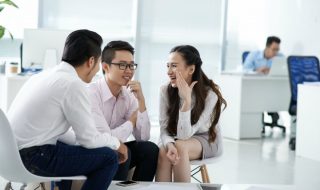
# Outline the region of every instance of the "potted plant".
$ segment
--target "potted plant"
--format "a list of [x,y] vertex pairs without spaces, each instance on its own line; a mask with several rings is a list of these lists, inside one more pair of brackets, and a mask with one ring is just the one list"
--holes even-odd
[[[10,0],[0,0],[0,13],[4,10],[5,6],[12,6],[16,8],[18,8],[18,7],[15,3]],[[0,22],[0,40],[3,37],[6,31],[6,29]],[[13,35],[8,31],[8,32],[10,35],[11,39],[13,39]]]

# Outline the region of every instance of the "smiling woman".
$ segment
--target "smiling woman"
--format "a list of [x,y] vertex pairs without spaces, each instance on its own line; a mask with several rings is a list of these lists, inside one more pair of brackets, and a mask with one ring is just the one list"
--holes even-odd
[[[0,1],[0,12],[2,12],[4,10],[5,6],[5,5],[12,6],[16,8],[18,8],[18,6],[16,4],[9,0],[2,0],[4,1]],[[5,27],[1,25],[1,22],[0,25],[0,39],[4,36],[6,29]],[[8,31],[8,32],[10,35],[11,39],[13,39],[13,35]]]

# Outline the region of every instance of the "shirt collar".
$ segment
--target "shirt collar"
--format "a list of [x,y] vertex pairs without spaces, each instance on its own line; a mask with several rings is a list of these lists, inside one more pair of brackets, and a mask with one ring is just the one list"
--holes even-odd
[[[113,98],[115,98],[112,93],[105,79],[105,77],[101,77],[103,78],[99,79],[99,84],[101,89],[103,102],[105,102]],[[122,87],[122,88],[119,94],[118,98],[124,98],[126,97],[127,91],[126,92],[125,87]]]
[[259,51],[258,58],[263,59],[268,61],[272,59],[273,58],[268,59],[264,57],[264,52],[265,50],[261,51]]
[[73,75],[74,76],[78,77],[79,79],[79,77],[74,67],[68,63],[63,61],[58,65],[58,69],[64,71],[65,71]]

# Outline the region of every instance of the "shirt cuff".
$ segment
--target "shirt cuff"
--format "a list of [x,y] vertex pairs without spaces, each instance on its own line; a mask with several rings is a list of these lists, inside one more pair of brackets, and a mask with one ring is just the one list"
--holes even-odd
[[[138,111],[137,118],[137,122],[136,124],[138,123],[143,124],[144,124],[149,121],[148,115],[146,109],[145,111],[141,113],[142,112]],[[137,125],[136,126],[138,130],[139,129],[142,127],[140,125]]]
[[133,133],[133,125],[131,121],[127,121],[120,127],[125,131],[120,131],[121,134],[119,134],[119,139],[123,141],[124,142],[126,141],[129,136]]
[[147,115],[147,110],[143,111],[145,112],[140,112],[138,109],[138,113],[137,117],[146,117]]
[[126,127],[123,127],[128,130],[129,130],[128,132],[128,134],[130,130],[130,133],[132,133],[133,129],[133,125],[131,121],[127,120],[129,121],[127,121],[121,125]]
[[179,120],[184,121],[190,121],[190,118],[191,110],[187,110],[189,111],[183,112],[179,111]]
[[107,133],[103,133],[104,137],[106,138],[105,145],[102,145],[108,147],[114,150],[118,150],[118,149],[120,146],[120,140],[118,140],[118,138],[113,136],[106,132]]
[[167,137],[163,137],[162,140],[163,146],[165,146],[166,147],[168,143],[170,143],[175,142],[174,138],[169,136],[165,136]]
[[120,142],[117,138],[113,138],[114,143],[113,141],[114,146],[112,147],[111,148],[115,150],[118,150],[120,146]]

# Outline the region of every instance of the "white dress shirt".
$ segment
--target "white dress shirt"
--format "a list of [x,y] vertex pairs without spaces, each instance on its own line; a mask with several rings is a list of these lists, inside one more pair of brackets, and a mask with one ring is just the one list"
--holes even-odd
[[[191,109],[183,113],[179,110],[178,122],[177,127],[177,135],[174,137],[169,135],[166,129],[168,124],[169,116],[168,118],[167,111],[169,106],[169,102],[167,92],[167,85],[163,85],[160,90],[160,115],[159,119],[160,125],[160,137],[162,145],[166,146],[168,143],[173,142],[175,138],[183,140],[189,139],[191,137],[195,134],[208,132],[211,125],[212,124],[211,115],[216,104],[217,100],[217,95],[210,89],[206,98],[204,110],[199,118],[198,122],[191,126],[191,110],[194,107],[195,97],[192,93],[192,98]],[[221,135],[220,134],[220,127],[218,123],[216,127],[217,136]],[[180,98],[180,109],[182,105],[182,100]]]
[[100,133],[96,128],[91,111],[91,105],[85,83],[79,78],[75,69],[69,64],[65,62],[61,62],[60,64],[50,71],[43,72],[32,77],[25,84],[17,95],[8,113],[8,117],[10,122],[20,150],[21,149],[34,146],[38,146],[48,144],[56,144],[59,137],[67,131],[71,125],[75,133],[76,141],[85,148],[96,148],[106,146],[116,150],[120,145],[119,140],[108,133]]
[[122,87],[121,91],[118,97],[113,96],[108,85],[107,84],[104,78],[90,84],[89,88],[89,92],[92,105],[92,111],[95,122],[98,130],[103,133],[107,132],[116,137],[124,143],[132,133],[137,141],[141,140],[145,141],[149,140],[150,136],[150,121],[146,110],[142,113],[138,111],[136,125],[135,129],[132,124],[129,120],[132,113],[138,109],[138,102],[134,94],[129,91],[126,87]]

